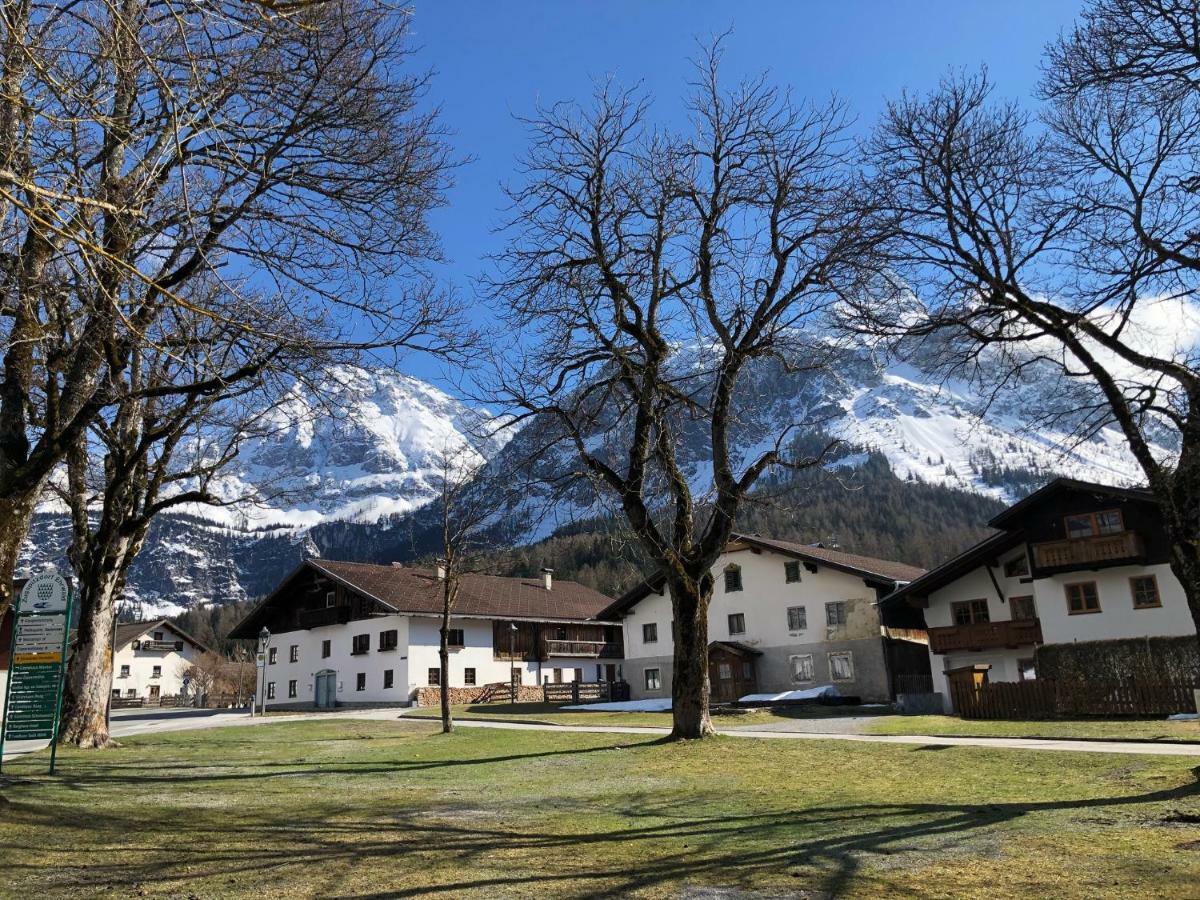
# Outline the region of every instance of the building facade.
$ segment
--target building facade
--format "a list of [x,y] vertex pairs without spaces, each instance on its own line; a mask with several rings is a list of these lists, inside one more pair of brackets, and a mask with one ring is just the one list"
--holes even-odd
[[186,671],[200,655],[212,651],[165,618],[148,622],[118,623],[114,639],[112,696],[115,700],[143,702],[153,704],[164,698],[178,697],[185,692]]
[[[264,626],[270,634],[259,694],[269,708],[418,702],[424,689],[441,687],[439,654],[443,576],[438,570],[317,560],[303,563],[231,633],[236,638],[257,639]],[[516,687],[535,688],[550,683],[617,681],[620,675],[621,644],[619,624],[597,618],[612,599],[574,582],[556,581],[545,571],[540,578],[509,578],[472,574],[462,575],[451,624],[449,683],[460,703]]]
[[[844,695],[861,697],[865,701],[887,700],[894,692],[895,659],[911,659],[912,654],[893,653],[881,619],[878,598],[922,574],[923,569],[824,548],[736,534],[713,567],[714,592],[709,608],[710,678],[713,701],[728,702],[751,693],[777,693],[832,684]],[[635,698],[670,697],[673,657],[671,596],[663,578],[658,574],[623,596],[604,612],[607,617],[621,617],[625,643],[625,674]],[[925,655],[919,633],[919,616],[897,623],[917,639],[917,657],[923,666]]]
[[949,680],[964,672],[989,681],[1017,682],[1036,678],[1038,648],[1071,643],[1188,636],[1197,633],[1181,587],[1167,564],[1169,551],[1153,499],[1149,492],[1059,478],[988,522],[1000,532],[885,598],[885,607],[902,604],[922,611],[927,627],[935,689],[942,694],[948,711],[953,709]]

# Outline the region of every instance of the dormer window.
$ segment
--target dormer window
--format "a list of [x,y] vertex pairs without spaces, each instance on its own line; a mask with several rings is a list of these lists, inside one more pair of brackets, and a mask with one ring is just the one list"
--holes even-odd
[[733,592],[742,590],[742,580],[740,567],[731,565],[724,570],[724,582],[725,592]]
[[1117,534],[1125,531],[1121,511],[1116,509],[1090,513],[1069,515],[1065,517],[1066,534],[1069,539],[1077,539],[1095,536]]

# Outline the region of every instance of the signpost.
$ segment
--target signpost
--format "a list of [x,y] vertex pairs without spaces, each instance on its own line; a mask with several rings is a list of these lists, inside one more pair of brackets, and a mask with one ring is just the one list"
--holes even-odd
[[73,597],[67,582],[55,572],[46,572],[31,578],[24,587],[15,610],[15,626],[3,715],[0,719],[0,767],[2,767],[4,743],[15,740],[49,740],[51,748],[49,772],[54,774],[71,610]]

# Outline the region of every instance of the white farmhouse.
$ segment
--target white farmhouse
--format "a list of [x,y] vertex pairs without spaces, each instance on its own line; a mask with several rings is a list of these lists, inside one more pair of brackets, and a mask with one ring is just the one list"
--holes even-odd
[[[833,684],[841,693],[872,701],[889,699],[904,676],[928,677],[927,656],[919,630],[920,619],[900,609],[891,637],[881,621],[877,599],[924,573],[917,567],[826,548],[736,534],[712,568],[715,585],[708,619],[710,692],[714,702],[727,702],[755,692],[776,693]],[[606,617],[620,617],[624,628],[626,677],[636,698],[670,697],[673,663],[672,604],[661,572],[622,596],[602,614]]]
[[[1052,648],[1086,642],[1093,659],[1108,658],[1117,641],[1144,648],[1150,640],[1194,636],[1196,632],[1181,586],[1168,567],[1169,548],[1152,495],[1145,491],[1059,478],[989,521],[998,533],[898,590],[883,601],[886,608],[901,606],[922,610],[927,626],[935,691],[942,693],[948,710],[953,708],[951,683],[1020,682],[1037,678],[1037,657]],[[1095,677],[1109,679],[1128,673],[1101,671],[1097,661]]]
[[153,705],[162,699],[178,697],[183,693],[185,672],[200,655],[211,652],[209,648],[166,619],[117,624],[114,640],[112,698],[121,701],[139,701]]
[[[443,587],[441,570],[311,559],[300,565],[231,632],[231,637],[256,640],[264,626],[270,634],[262,689],[267,707],[328,707],[361,703],[432,704],[440,687],[439,638]],[[474,574],[462,575],[452,621],[449,684],[454,702],[475,702],[493,696],[505,696],[514,684],[527,699],[541,696],[540,685],[573,682],[615,682],[620,676],[620,625],[598,617],[612,599],[573,581],[555,581],[548,569],[538,579]]]

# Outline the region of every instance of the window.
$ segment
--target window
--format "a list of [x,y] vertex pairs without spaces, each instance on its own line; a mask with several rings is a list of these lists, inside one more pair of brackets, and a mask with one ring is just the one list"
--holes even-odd
[[136,698],[136,690],[132,688],[126,689],[126,698]]
[[1029,576],[1029,568],[1027,556],[1023,552],[1021,555],[1010,560],[1004,564],[1004,573],[1007,578]]
[[844,681],[853,680],[854,674],[852,652],[847,651],[829,653],[829,663],[831,680],[838,681]]
[[119,699],[121,695],[120,689],[112,689],[111,694],[112,699]]
[[431,686],[440,686],[440,668],[436,667],[429,667],[427,674],[427,683]]
[[151,677],[156,678],[160,678],[162,674],[162,669],[161,665],[156,665],[152,667],[152,672]]
[[1035,661],[1032,657],[1018,660],[1018,675],[1019,681],[1030,681],[1035,680],[1036,676],[1035,667]]
[[275,699],[276,695],[276,685],[274,681],[267,682],[266,691],[266,699]]
[[722,680],[730,680],[732,677],[732,667],[730,663],[719,663],[719,678]]
[[294,663],[298,662],[298,653],[299,649],[298,645],[290,645],[289,652],[289,662]]
[[369,650],[370,639],[368,634],[354,635],[352,641],[352,655],[358,655],[367,654]]
[[806,608],[801,606],[787,608],[787,618],[789,631],[800,631],[805,630],[807,626],[806,617]]
[[551,671],[553,676],[552,680],[554,684],[561,684],[563,679],[562,678],[562,668],[555,668]]
[[394,672],[391,668],[383,671],[383,689],[391,689],[394,685]]
[[366,688],[366,673],[362,672],[356,673],[356,691],[364,691]]
[[725,592],[742,591],[742,580],[740,567],[734,566],[729,566],[724,571],[724,586]]
[[1073,615],[1100,612],[1097,586],[1095,582],[1065,584],[1065,591],[1069,614]]
[[277,660],[277,652],[278,648],[274,647],[268,648],[268,663],[272,665],[276,664]]
[[797,583],[801,581],[800,562],[794,560],[785,562],[785,583]]
[[825,603],[827,625],[832,626],[836,626],[845,625],[847,621],[847,605],[845,600]]
[[448,646],[461,648],[465,645],[463,628],[452,628],[448,630]]
[[129,677],[130,673],[130,665],[121,665],[120,670],[120,677]]
[[1034,603],[1034,598],[1031,596],[1014,596],[1009,599],[1011,620],[1028,620],[1037,618]]
[[654,643],[658,641],[657,627],[657,623],[644,623],[642,627],[643,643]]
[[745,633],[745,618],[743,613],[728,614],[728,623],[729,633],[732,635]]
[[288,698],[297,698],[297,681],[293,679],[288,681]]
[[164,632],[160,631],[155,631],[153,634],[153,641],[160,641],[164,640]]
[[464,684],[468,686],[472,686],[476,685],[476,668],[464,668]]
[[334,607],[336,604],[336,591],[331,590],[325,593],[325,604],[326,608]]
[[321,654],[322,658],[327,658],[331,656],[331,640],[326,639],[322,641],[322,647]]
[[386,630],[379,633],[379,651],[385,651],[395,650],[398,646],[398,630]]
[[1096,535],[1106,535],[1119,533],[1124,530],[1123,520],[1119,510],[1106,510],[1101,512],[1070,515],[1065,517],[1065,522],[1067,537],[1073,539],[1084,538]]
[[952,602],[951,607],[952,618],[955,625],[967,625],[975,623],[986,623],[990,621],[987,599],[973,599],[972,600]]
[[753,678],[753,664],[747,661],[742,664],[743,679],[750,680]]
[[1130,579],[1131,590],[1134,609],[1140,609],[1161,607],[1161,600],[1157,584],[1156,576],[1152,575],[1134,577]]
[[812,655],[797,655],[789,657],[791,672],[791,677],[794,682],[810,682],[814,680],[814,668]]
[[649,691],[656,691],[661,690],[660,671],[657,667],[644,670],[644,679],[645,689]]
[[566,627],[561,626],[556,629],[556,640],[567,640],[567,631]]
[[583,682],[583,673],[581,668],[576,668],[573,670],[574,676],[574,680],[577,682]]

